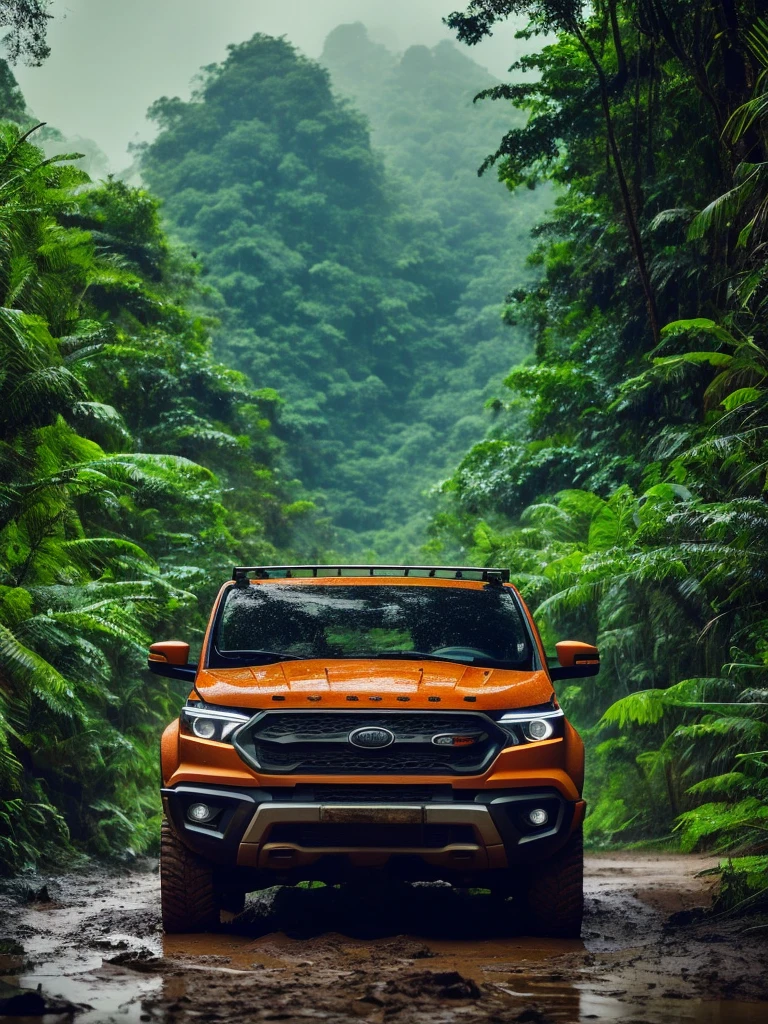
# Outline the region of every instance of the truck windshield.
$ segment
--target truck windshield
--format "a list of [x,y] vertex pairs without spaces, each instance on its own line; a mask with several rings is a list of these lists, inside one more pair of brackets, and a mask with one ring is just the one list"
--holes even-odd
[[217,619],[209,661],[212,667],[255,665],[298,659],[381,658],[452,661],[470,665],[524,669],[532,667],[532,649],[518,601],[510,590],[496,586],[479,589],[425,586],[288,584],[280,583],[232,587],[227,591]]

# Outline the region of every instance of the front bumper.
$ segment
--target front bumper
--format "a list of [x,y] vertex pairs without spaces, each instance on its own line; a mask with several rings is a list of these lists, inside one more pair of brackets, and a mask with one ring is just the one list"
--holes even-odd
[[[346,868],[394,868],[413,878],[445,877],[446,873],[471,873],[497,870],[542,859],[557,850],[584,818],[584,801],[567,801],[557,790],[546,788],[473,791],[436,785],[432,792],[416,794],[392,786],[392,798],[378,790],[375,801],[361,791],[359,799],[348,793],[341,799],[307,787],[265,789],[183,784],[161,790],[167,817],[188,848],[220,865],[300,877],[304,873],[313,878],[342,877]],[[218,810],[211,824],[199,825],[188,818],[189,806],[200,801]],[[527,821],[527,812],[537,806],[547,810],[547,824],[535,828]]]

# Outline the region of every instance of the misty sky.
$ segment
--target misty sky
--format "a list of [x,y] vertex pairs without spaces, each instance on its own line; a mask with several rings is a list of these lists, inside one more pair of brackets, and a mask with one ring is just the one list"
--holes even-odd
[[[340,22],[364,21],[374,38],[399,51],[415,43],[431,45],[451,35],[440,22],[443,16],[464,6],[460,0],[53,0],[49,33],[52,55],[41,68],[18,67],[14,69],[30,108],[37,117],[61,129],[66,135],[92,138],[108,156],[113,171],[120,171],[130,162],[126,144],[151,137],[151,128],[144,118],[147,107],[161,95],[188,97],[190,81],[200,67],[224,59],[228,43],[241,42],[257,32],[286,36],[309,56],[319,56],[326,34]],[[512,25],[505,25],[490,39],[470,51],[475,59],[501,78],[519,49]]]

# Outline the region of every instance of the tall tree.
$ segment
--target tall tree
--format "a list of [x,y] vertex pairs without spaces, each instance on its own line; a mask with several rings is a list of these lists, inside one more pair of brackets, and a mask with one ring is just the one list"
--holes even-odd
[[50,48],[47,43],[48,20],[52,17],[48,12],[51,0],[0,0],[0,30],[7,29],[4,41],[9,61],[14,64],[21,60],[33,66],[38,66],[50,55]]

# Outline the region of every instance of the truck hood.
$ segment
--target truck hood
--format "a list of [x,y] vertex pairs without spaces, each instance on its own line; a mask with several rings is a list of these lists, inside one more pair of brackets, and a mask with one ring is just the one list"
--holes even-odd
[[349,660],[337,661],[307,660],[286,662],[249,668],[200,669],[194,686],[201,699],[210,703],[243,708],[343,708],[361,707],[404,710],[407,706],[433,709],[494,710],[522,708],[548,702],[554,693],[546,671],[515,671],[465,666],[454,662],[383,660]]

